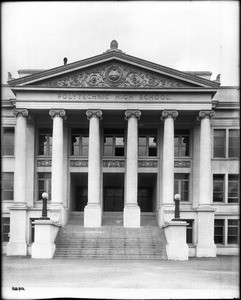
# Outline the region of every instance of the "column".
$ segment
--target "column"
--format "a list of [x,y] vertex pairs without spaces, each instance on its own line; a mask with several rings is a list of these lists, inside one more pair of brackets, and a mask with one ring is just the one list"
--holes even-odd
[[67,118],[65,117],[66,114],[64,110],[60,109],[61,110],[55,109],[50,109],[49,113],[53,120],[53,129],[52,152],[52,176],[51,187],[52,191],[51,200],[52,204],[58,204],[62,205],[63,203],[63,187],[62,189],[63,181],[63,158],[64,160],[63,153],[63,119]]
[[26,213],[27,209],[26,196],[26,191],[27,181],[26,177],[27,173],[27,158],[26,154],[27,146],[26,140],[27,142],[27,122],[26,118],[28,115],[28,111],[25,109],[14,109],[12,114],[16,117],[15,138],[15,157],[14,180],[14,202],[10,209],[10,238],[9,242],[7,246],[7,255],[27,255],[26,230]]
[[163,146],[163,160],[162,162],[163,166],[162,177],[163,175],[162,182],[162,198],[161,219],[160,223],[163,224],[168,221],[172,219],[174,215],[174,156],[174,121],[178,115],[178,112],[175,110],[163,110],[161,120],[165,121],[164,122]]
[[124,227],[132,228],[136,228],[140,227],[140,209],[137,203],[138,181],[138,121],[142,113],[138,110],[128,110],[125,112],[126,120],[128,120],[127,141],[127,152],[126,163],[125,186],[125,196],[124,219]]
[[101,199],[100,195],[101,187],[101,171],[100,138],[100,121],[102,114],[102,110],[87,110],[86,114],[89,121],[89,145],[88,168],[88,203],[84,210],[84,227],[101,227],[101,218],[102,214],[101,205]]
[[200,127],[200,155],[199,178],[199,201],[197,211],[198,215],[196,256],[199,257],[216,257],[216,246],[214,243],[214,213],[215,209],[211,207],[212,197],[212,177],[211,154],[211,140],[212,136],[211,131],[211,118],[215,116],[213,111],[200,111],[199,115],[197,119],[201,122]]

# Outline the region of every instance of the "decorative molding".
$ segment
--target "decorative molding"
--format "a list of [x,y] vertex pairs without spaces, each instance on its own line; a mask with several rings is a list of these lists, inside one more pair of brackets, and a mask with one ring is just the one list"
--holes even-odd
[[102,111],[100,110],[88,110],[86,111],[87,119],[89,120],[93,117],[99,118],[101,121],[102,117]]
[[23,117],[29,117],[28,112],[28,110],[26,109],[13,109],[12,113],[16,118],[20,116]]
[[141,115],[141,111],[139,110],[126,110],[125,113],[125,119],[127,120],[132,117],[134,117],[138,119],[139,120]]
[[191,164],[191,162],[189,161],[174,161],[174,168],[190,168]]
[[214,117],[215,115],[214,111],[210,110],[211,111],[205,111],[203,110],[199,112],[199,116],[197,118],[198,121],[200,121],[205,118],[210,118],[210,119]]
[[61,219],[61,209],[59,208],[49,208],[48,210],[50,219],[51,221],[56,223],[60,223]]
[[158,166],[158,161],[156,160],[139,160],[138,163],[138,167],[141,168],[157,168]]
[[53,120],[54,117],[60,117],[64,119],[65,121],[66,117],[66,113],[65,110],[61,109],[51,109],[49,112],[49,114]]
[[103,160],[103,167],[116,168],[124,168],[125,166],[125,161],[123,160]]
[[52,165],[52,160],[37,160],[37,167],[51,167]]
[[177,118],[178,114],[179,113],[175,110],[164,110],[162,113],[162,115],[161,120],[164,121],[164,119],[169,118],[173,118],[175,120]]
[[70,167],[88,167],[88,160],[70,160]]

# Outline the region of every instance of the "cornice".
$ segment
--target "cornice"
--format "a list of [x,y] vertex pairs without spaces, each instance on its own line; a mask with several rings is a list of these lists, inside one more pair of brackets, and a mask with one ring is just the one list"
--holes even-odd
[[60,75],[65,73],[69,71],[73,71],[79,68],[83,67],[87,67],[93,64],[107,61],[113,59],[124,61],[127,63],[131,63],[143,68],[144,67],[156,72],[160,72],[165,75],[172,76],[176,78],[186,80],[191,83],[204,85],[204,86],[217,88],[221,85],[219,83],[215,82],[202,78],[180,71],[151,62],[120,52],[114,51],[110,51],[99,55],[61,66],[47,70],[34,74],[19,78],[8,81],[10,87],[26,83],[30,83],[39,80],[46,79],[52,75]]

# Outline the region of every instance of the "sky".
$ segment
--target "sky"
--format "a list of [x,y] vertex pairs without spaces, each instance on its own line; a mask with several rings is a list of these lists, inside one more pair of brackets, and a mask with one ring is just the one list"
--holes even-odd
[[83,1],[49,2],[26,2],[16,1],[14,2],[2,2],[1,6],[2,60],[2,83],[7,83],[7,72],[11,72],[13,78],[18,78],[18,69],[49,69],[62,65],[64,56],[68,58],[68,63],[80,60],[100,54],[110,48],[110,42],[114,39],[118,41],[119,48],[127,54],[165,66],[182,71],[212,71],[212,81],[221,73],[221,86],[234,86],[239,85],[239,1],[233,1],[129,1],[87,2]]

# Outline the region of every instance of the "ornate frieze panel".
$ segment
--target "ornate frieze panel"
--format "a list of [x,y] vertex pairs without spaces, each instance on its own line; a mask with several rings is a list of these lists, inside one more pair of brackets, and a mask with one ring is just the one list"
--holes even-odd
[[44,159],[46,160],[37,160],[37,167],[51,167],[52,165],[52,160],[48,159]]
[[70,167],[88,167],[88,160],[70,160]]
[[138,167],[141,168],[157,168],[158,164],[158,161],[156,160],[154,161],[153,159],[152,161],[148,160],[139,160],[138,163]]
[[97,88],[105,87],[144,88],[178,88],[188,86],[183,84],[183,83],[173,79],[133,67],[129,65],[122,63],[115,62],[103,65],[87,70],[72,72],[71,74],[48,81],[43,81],[40,85],[51,87],[99,87]]
[[103,167],[117,168],[121,168],[125,167],[125,161],[123,160],[103,160]]
[[190,168],[191,164],[191,162],[189,161],[175,161],[174,163],[174,167],[177,168]]

